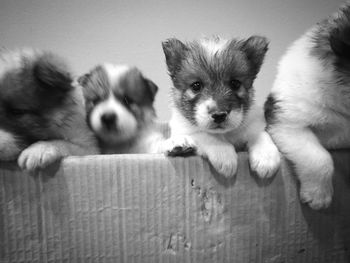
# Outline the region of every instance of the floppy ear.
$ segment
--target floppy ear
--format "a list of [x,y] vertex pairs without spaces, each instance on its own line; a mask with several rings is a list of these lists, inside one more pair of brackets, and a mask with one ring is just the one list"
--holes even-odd
[[184,56],[186,51],[188,50],[187,46],[177,39],[176,38],[173,38],[169,39],[165,40],[167,41],[162,42],[162,47],[165,55],[166,61],[167,66],[171,77],[174,77],[181,64],[181,62]]
[[263,63],[266,52],[267,52],[269,43],[266,37],[260,36],[252,36],[246,40],[242,43],[241,49],[245,52],[247,57],[250,62],[254,74],[257,74],[260,70],[261,66]]
[[153,101],[154,101],[155,96],[158,91],[158,86],[152,81],[146,78],[144,78],[146,85],[146,86],[150,92],[152,102]]

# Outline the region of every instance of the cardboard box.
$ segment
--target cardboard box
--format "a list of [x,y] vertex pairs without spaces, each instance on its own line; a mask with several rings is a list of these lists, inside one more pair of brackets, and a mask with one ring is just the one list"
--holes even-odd
[[161,155],[115,155],[76,157],[68,157],[59,165],[39,174],[30,175],[18,170],[14,164],[0,163],[0,262],[236,262],[267,262],[271,263],[294,262],[350,262],[350,152],[334,152],[336,169],[334,201],[330,209],[322,211],[314,211],[299,202],[296,180],[285,162],[279,172],[273,179],[262,181],[250,173],[246,153],[239,153],[239,169],[237,177],[227,180],[213,172],[207,162],[198,157],[182,158],[167,158]]

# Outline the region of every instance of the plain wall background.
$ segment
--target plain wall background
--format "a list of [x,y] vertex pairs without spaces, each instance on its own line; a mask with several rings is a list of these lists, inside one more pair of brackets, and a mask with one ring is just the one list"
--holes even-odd
[[141,1],[123,0],[108,1],[104,0],[69,0],[65,1],[35,0],[0,0],[0,46],[11,48],[27,46],[49,50],[56,52],[68,60],[77,76],[86,72],[97,64],[105,62],[134,65],[140,68],[142,72],[159,86],[159,92],[156,99],[156,109],[160,120],[167,120],[170,116],[168,95],[171,83],[167,73],[161,42],[170,37],[176,37],[183,41],[196,39],[202,36],[219,35],[227,38],[234,37],[248,37],[253,34],[266,35],[270,40],[270,48],[261,71],[255,83],[256,92],[258,102],[262,103],[271,88],[279,59],[290,43],[297,38],[312,25],[334,12],[343,1],[333,0],[249,0],[224,1],[146,0]]

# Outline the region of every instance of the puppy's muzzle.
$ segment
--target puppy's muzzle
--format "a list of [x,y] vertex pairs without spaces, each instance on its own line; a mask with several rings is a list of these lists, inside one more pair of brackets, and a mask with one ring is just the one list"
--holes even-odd
[[214,112],[211,116],[211,117],[215,123],[219,124],[223,123],[226,119],[228,114],[226,113],[228,112]]
[[101,115],[101,120],[102,124],[107,130],[111,130],[116,128],[117,120],[117,115],[113,112],[106,112]]

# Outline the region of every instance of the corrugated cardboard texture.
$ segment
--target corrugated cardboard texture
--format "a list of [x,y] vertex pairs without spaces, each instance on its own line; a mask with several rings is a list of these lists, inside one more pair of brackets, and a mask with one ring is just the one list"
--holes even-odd
[[239,173],[231,180],[226,180],[213,172],[207,163],[198,157],[184,158],[166,158],[160,155],[134,155],[71,157],[64,160],[60,166],[51,168],[40,175],[29,175],[21,172],[12,164],[0,164],[0,262],[244,262],[267,262],[271,263],[294,262],[350,262],[350,153],[336,152],[334,156],[336,166],[335,195],[332,207],[324,211],[313,211],[299,202],[295,180],[285,163],[273,180],[262,181],[251,175],[245,153],[239,154]]

